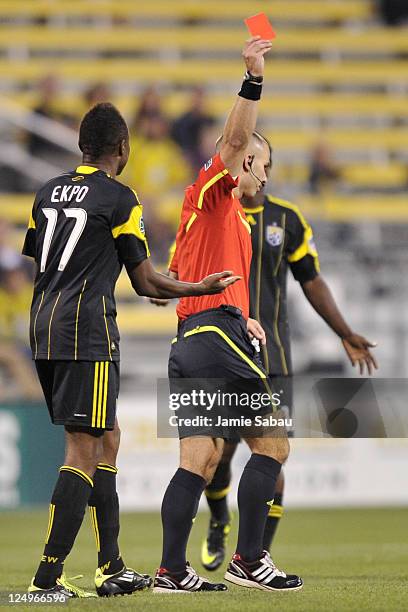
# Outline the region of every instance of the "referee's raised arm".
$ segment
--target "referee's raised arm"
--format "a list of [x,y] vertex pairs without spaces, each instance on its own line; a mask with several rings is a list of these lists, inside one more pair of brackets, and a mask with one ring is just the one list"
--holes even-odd
[[246,150],[251,136],[255,129],[258,109],[258,102],[261,96],[264,71],[264,56],[272,47],[271,41],[263,40],[258,37],[253,37],[246,42],[242,53],[247,69],[243,83],[234,105],[228,117],[224,130],[220,152],[221,159],[230,173],[234,176],[240,174]]

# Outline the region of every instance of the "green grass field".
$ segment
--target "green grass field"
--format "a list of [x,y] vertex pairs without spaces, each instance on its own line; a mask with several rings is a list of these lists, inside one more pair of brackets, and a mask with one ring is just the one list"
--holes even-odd
[[[113,599],[76,600],[68,603],[70,609],[93,610],[173,610],[179,612],[205,610],[230,611],[260,611],[270,609],[306,611],[356,611],[371,610],[381,611],[408,610],[408,511],[404,509],[360,509],[352,510],[287,511],[279,530],[273,555],[278,567],[301,574],[305,583],[303,591],[297,593],[275,594],[230,586],[228,593],[185,595],[153,595],[151,591]],[[47,522],[47,510],[28,512],[0,513],[0,589],[2,593],[24,591],[33,574],[41,552],[42,542]],[[123,514],[121,536],[122,552],[127,564],[145,572],[153,573],[159,562],[161,538],[161,530],[159,514]],[[89,518],[86,517],[75,547],[66,564],[66,575],[85,574],[80,584],[91,588],[96,556]],[[194,526],[188,556],[194,567],[200,571],[199,550],[207,519],[206,514],[199,514]],[[235,529],[230,538],[231,552],[235,537]],[[222,579],[222,572],[218,571],[213,578]],[[47,611],[61,606],[46,606]]]

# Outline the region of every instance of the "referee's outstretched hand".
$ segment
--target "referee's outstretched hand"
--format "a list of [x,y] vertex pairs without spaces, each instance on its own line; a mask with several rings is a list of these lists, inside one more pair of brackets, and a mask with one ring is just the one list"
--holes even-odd
[[224,271],[224,272],[212,274],[202,279],[200,283],[202,291],[202,295],[211,294],[215,294],[223,292],[226,288],[243,278],[240,276],[234,276],[232,271]]

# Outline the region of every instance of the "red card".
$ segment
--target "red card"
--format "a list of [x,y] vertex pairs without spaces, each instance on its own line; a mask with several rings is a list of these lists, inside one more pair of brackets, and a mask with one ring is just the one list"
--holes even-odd
[[276,34],[266,14],[262,12],[246,19],[245,18],[245,23],[249,31],[252,36],[259,36],[265,40],[272,40],[276,38]]

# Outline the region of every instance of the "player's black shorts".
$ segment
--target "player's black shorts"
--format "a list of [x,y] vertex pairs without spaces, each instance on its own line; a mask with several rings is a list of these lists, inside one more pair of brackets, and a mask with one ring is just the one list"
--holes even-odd
[[[177,338],[173,342],[169,360],[169,368],[170,390],[173,395],[182,393],[188,386],[188,379],[201,380],[206,390],[211,386],[211,380],[215,385],[222,381],[226,381],[225,389],[239,393],[241,399],[241,391],[247,391],[251,398],[260,395],[268,397],[273,393],[266,375],[258,352],[249,339],[245,321],[239,309],[231,306],[223,306],[219,308],[206,310],[189,317],[180,323]],[[204,412],[190,403],[178,411],[178,429],[179,437],[201,436],[220,437],[229,440],[232,431],[231,427],[213,426],[219,422],[217,418],[208,421],[215,413],[203,413],[208,417],[207,421],[190,426],[187,422],[189,417],[193,418]],[[251,407],[246,407],[240,402],[239,406],[234,405],[227,415],[253,419],[258,416],[270,414],[274,409],[270,403],[255,410]],[[254,433],[248,434],[252,437],[262,437],[261,428],[257,428]],[[239,429],[244,436],[243,430]]]
[[89,428],[97,430],[113,430],[116,414],[116,405],[119,392],[119,362],[102,361],[98,362],[85,361],[37,360],[35,364],[52,422],[59,425]]

